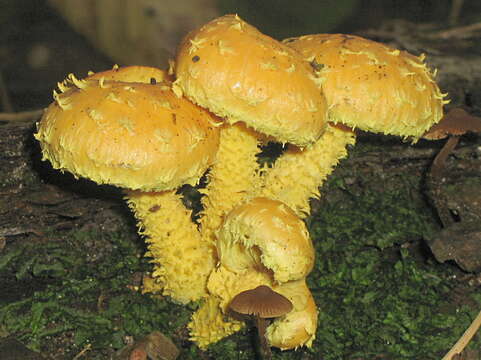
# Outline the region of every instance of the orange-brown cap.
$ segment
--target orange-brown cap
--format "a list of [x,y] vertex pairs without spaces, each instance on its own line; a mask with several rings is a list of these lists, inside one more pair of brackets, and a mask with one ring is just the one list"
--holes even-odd
[[285,44],[297,50],[319,71],[325,96],[328,104],[330,121],[343,123],[353,128],[380,133],[419,138],[424,132],[441,119],[443,104],[447,103],[434,80],[434,74],[429,70],[424,62],[424,56],[416,57],[404,51],[397,50],[380,43],[352,35],[336,34],[317,34],[283,40]]
[[424,139],[431,140],[436,140],[445,138],[450,135],[459,136],[463,135],[468,132],[481,132],[481,118],[471,115],[462,108],[453,108],[442,118],[440,122],[431,127],[423,136]]
[[265,35],[235,15],[227,15],[214,20],[186,36],[177,51],[175,70],[177,79],[173,86],[194,102],[225,118],[230,123],[243,122],[261,133],[270,135],[282,142],[289,142],[302,146],[315,142],[324,131],[327,119],[327,108],[316,74],[309,64],[302,59],[296,51]]
[[86,177],[98,183],[105,183],[131,189],[152,190],[160,191],[175,188],[184,183],[194,184],[213,161],[218,145],[218,130],[212,124],[218,120],[208,112],[185,99],[177,97],[166,82],[156,85],[115,81],[75,80],[76,86],[54,95],[56,100],[48,107],[38,125],[38,131],[35,137],[40,141],[44,159],[48,159],[55,168],[67,170],[78,176]]
[[274,291],[269,286],[261,285],[256,288],[244,291],[236,295],[231,301],[229,307],[232,310],[240,314],[251,315],[257,316],[261,318],[273,318],[282,316],[290,312],[293,307],[291,301],[284,296]]

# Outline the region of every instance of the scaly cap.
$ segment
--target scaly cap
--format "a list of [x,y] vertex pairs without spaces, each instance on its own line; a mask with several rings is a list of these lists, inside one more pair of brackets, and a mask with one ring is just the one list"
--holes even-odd
[[311,271],[314,261],[314,249],[304,222],[296,216],[294,212],[280,201],[263,198],[254,198],[231,211],[226,217],[224,223],[218,233],[218,250],[221,264],[231,271],[240,272],[255,266],[264,267],[272,272],[273,279],[278,282],[284,282],[305,277]]
[[228,123],[243,122],[261,133],[269,135],[281,142],[290,142],[300,146],[305,146],[317,140],[324,131],[326,123],[327,109],[315,71],[299,55],[296,51],[265,35],[235,15],[227,15],[214,20],[186,36],[177,51],[175,70],[177,78],[173,86],[194,102],[225,118]]
[[194,184],[213,161],[218,145],[218,130],[214,125],[218,119],[203,109],[182,98],[177,97],[172,91],[168,83],[161,83],[157,85],[101,80],[79,80],[72,76],[69,82],[76,86],[65,88],[63,93],[54,93],[55,101],[48,107],[38,125],[38,131],[35,137],[40,141],[44,159],[48,159],[55,168],[67,170],[77,176],[86,177],[100,184],[105,183],[131,189],[152,190],[160,191],[175,188],[185,183]]
[[363,130],[401,136],[418,138],[429,128],[440,120],[443,114],[442,106],[449,101],[444,99],[447,94],[442,94],[434,80],[435,73],[430,71],[424,62],[424,55],[417,57],[406,52],[397,50],[380,43],[352,35],[336,34],[316,34],[287,39],[282,42],[301,53],[318,71],[329,108],[329,120],[335,123],[340,123]]

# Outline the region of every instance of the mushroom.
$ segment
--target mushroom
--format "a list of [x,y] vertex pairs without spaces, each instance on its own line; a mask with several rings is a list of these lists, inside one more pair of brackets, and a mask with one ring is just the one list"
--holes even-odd
[[424,56],[416,57],[404,51],[400,51],[379,43],[351,35],[335,34],[317,34],[283,40],[285,44],[300,52],[317,72],[329,108],[327,132],[315,144],[303,150],[293,147],[277,160],[272,169],[267,170],[260,189],[255,195],[268,197],[282,201],[303,217],[309,214],[309,198],[319,196],[318,189],[340,159],[346,156],[346,145],[354,144],[355,134],[344,127],[417,139],[429,128],[442,118],[442,106],[447,102],[433,79],[434,74],[429,71],[424,62]]
[[191,337],[202,348],[239,330],[244,324],[233,319],[225,319],[223,315],[227,313],[229,304],[236,295],[246,290],[262,285],[268,286],[287,297],[293,303],[293,310],[286,315],[273,321],[266,330],[269,344],[286,350],[305,345],[310,347],[314,338],[317,324],[317,309],[311,294],[305,283],[305,278],[312,268],[314,261],[314,249],[304,222],[298,218],[292,210],[279,201],[263,198],[253,198],[238,206],[228,213],[218,233],[217,247],[219,254],[219,266],[209,275],[208,285],[209,297],[193,316],[189,326]]
[[[83,80],[78,80],[72,75],[59,85],[61,93],[54,92],[54,101],[46,110],[37,127],[36,139],[40,142],[44,160],[49,160],[54,168],[68,171],[76,176],[88,178],[100,184],[109,184],[119,186],[125,190],[129,206],[134,210],[142,233],[148,237],[148,254],[153,257],[154,269],[153,276],[162,285],[163,293],[182,303],[205,296],[207,277],[215,264],[211,249],[204,245],[196,226],[191,220],[191,214],[183,205],[175,189],[184,184],[195,184],[214,160],[218,144],[218,130],[213,124],[219,120],[208,112],[185,99],[175,95],[169,82],[161,82],[165,72],[151,68],[130,67],[97,74]],[[128,82],[136,79],[149,82]]]
[[469,132],[481,133],[481,118],[471,115],[462,108],[452,108],[441,120],[441,121],[429,129],[423,136],[424,139],[431,140],[448,139],[433,161],[431,168],[431,176],[435,178],[439,177],[445,166],[445,162],[450,153],[451,153],[458,143],[461,136]]
[[451,211],[447,205],[447,201],[441,189],[442,178],[441,176],[446,164],[446,161],[449,155],[454,149],[458,143],[461,136],[468,132],[481,132],[481,118],[476,117],[471,115],[461,108],[452,108],[441,120],[441,121],[429,129],[423,136],[424,139],[431,140],[448,139],[435,157],[431,165],[426,181],[427,194],[433,205],[437,213],[442,224],[445,228],[454,224],[455,222],[452,217]]
[[235,15],[225,15],[212,21],[187,35],[179,46],[176,57],[174,89],[199,105],[224,118],[227,124],[221,127],[220,144],[216,160],[208,175],[209,183],[204,191],[206,195],[203,199],[204,211],[201,220],[202,231],[211,242],[215,243],[215,231],[219,228],[226,213],[245,199],[248,192],[257,187],[259,180],[256,156],[261,135],[270,136],[281,142],[290,142],[302,147],[316,141],[325,130],[327,107],[314,71],[299,55],[296,51],[264,34]]
[[265,358],[271,358],[271,352],[266,337],[267,319],[276,318],[283,316],[290,312],[293,308],[291,301],[284,296],[272,290],[269,286],[264,285],[260,285],[253,289],[246,290],[236,295],[231,301],[229,306],[230,310],[243,315],[249,315],[254,318],[258,332],[258,337],[260,342],[261,350]]

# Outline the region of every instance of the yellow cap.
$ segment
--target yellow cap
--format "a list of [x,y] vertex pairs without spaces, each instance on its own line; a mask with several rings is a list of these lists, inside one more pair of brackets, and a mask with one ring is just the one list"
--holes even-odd
[[326,103],[318,84],[318,78],[309,64],[302,59],[296,51],[265,35],[235,15],[227,15],[214,20],[186,36],[177,51],[175,70],[177,80],[173,83],[192,101],[226,119],[230,123],[243,122],[261,133],[270,135],[282,142],[289,142],[302,146],[309,144],[317,140],[324,131],[327,119],[327,110]]
[[429,70],[424,62],[424,55],[417,57],[406,52],[397,50],[380,43],[352,35],[334,34],[317,34],[283,40],[285,44],[299,51],[318,71],[329,108],[329,120],[363,130],[406,137],[411,136],[418,138],[435,123],[439,121],[443,115],[442,106],[447,103],[434,80],[434,74]]
[[292,281],[275,286],[274,290],[280,293],[289,299],[293,305],[293,310],[282,318],[274,320],[272,324],[266,329],[266,337],[268,338],[270,345],[285,350],[304,346],[311,347],[312,343],[315,338],[317,326],[317,319],[318,315],[317,308],[312,295],[306,284],[305,279]]
[[218,233],[218,248],[220,263],[229,270],[238,273],[257,266],[264,267],[273,273],[274,280],[278,282],[284,282],[305,277],[311,271],[314,261],[314,249],[304,222],[296,216],[294,212],[280,201],[263,198],[254,198],[232,210],[226,217],[224,223]]
[[133,65],[134,66],[127,66],[123,67],[115,66],[110,70],[94,73],[89,73],[89,75],[86,79],[92,80],[94,79],[101,80],[99,79],[118,81],[130,82],[153,83],[172,81],[172,78],[167,71],[159,69],[154,67]]
[[173,189],[185,183],[194,184],[213,161],[218,145],[218,129],[212,124],[219,119],[185,99],[176,96],[166,82],[157,85],[101,80],[78,80],[73,77],[76,86],[54,95],[55,101],[48,107],[38,125],[38,131],[35,137],[40,141],[44,159],[50,160],[54,167],[67,170],[75,175],[88,178],[98,183],[106,183],[126,188],[157,191]]

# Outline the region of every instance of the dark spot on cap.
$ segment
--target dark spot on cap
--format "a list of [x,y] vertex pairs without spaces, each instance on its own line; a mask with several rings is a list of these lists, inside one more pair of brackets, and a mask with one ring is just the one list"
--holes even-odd
[[159,211],[157,210],[160,210],[161,206],[159,205],[156,205],[152,206],[150,209],[149,207],[149,212],[153,212],[152,213]]
[[322,70],[324,68],[324,64],[320,63],[317,62],[316,59],[315,59],[310,62],[309,63],[314,70],[315,71],[317,72],[318,71]]

